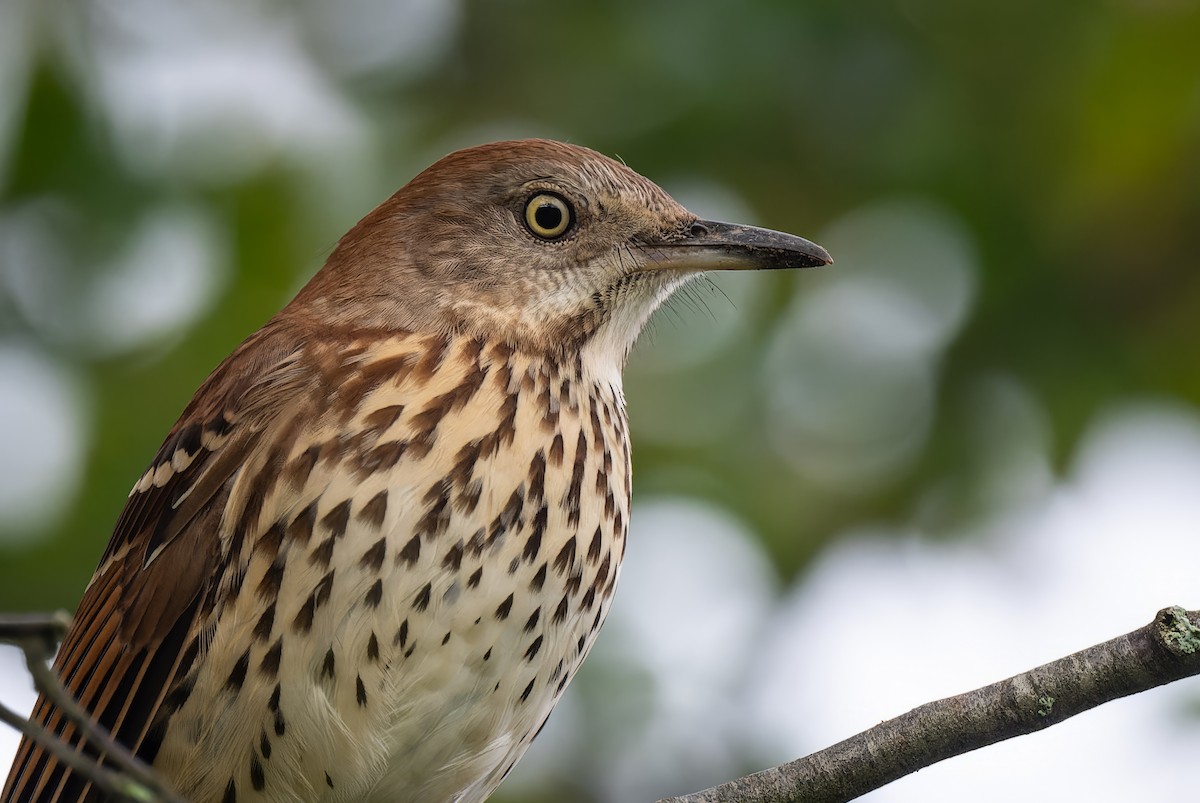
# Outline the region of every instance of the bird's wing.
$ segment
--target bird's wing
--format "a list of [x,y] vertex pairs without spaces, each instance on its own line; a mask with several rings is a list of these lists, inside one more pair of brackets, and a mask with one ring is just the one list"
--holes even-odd
[[[298,348],[268,328],[252,337],[208,378],[171,432],[153,462],[132,491],[99,566],[85,593],[53,665],[63,685],[102,726],[146,762],[154,760],[165,723],[159,715],[172,684],[196,658],[202,626],[230,551],[218,532],[222,517],[229,515],[230,492],[239,472],[255,455],[269,449],[290,399],[305,385]],[[22,741],[0,799],[5,803],[70,803],[101,798],[84,778],[71,772],[49,752],[27,738]],[[44,696],[37,701],[32,719],[93,759],[98,753]]]

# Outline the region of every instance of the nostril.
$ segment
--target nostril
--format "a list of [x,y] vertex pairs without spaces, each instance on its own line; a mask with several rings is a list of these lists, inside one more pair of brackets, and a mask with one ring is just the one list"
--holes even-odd
[[690,235],[694,237],[699,237],[708,234],[709,230],[706,226],[699,222],[694,222],[689,229]]

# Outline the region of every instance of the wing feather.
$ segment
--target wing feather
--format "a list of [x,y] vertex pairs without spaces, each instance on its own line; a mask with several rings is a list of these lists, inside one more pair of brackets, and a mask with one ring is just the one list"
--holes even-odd
[[[263,444],[269,444],[276,411],[287,406],[289,395],[305,387],[294,333],[269,326],[250,338],[206,380],[131,493],[99,566],[84,595],[54,664],[62,683],[96,721],[143,760],[153,762],[165,726],[163,701],[197,656],[187,646],[203,628],[212,586],[224,572],[220,528],[239,469]],[[4,803],[75,803],[101,800],[99,792],[33,741],[22,740],[0,799]],[[94,748],[47,698],[39,698],[32,718],[75,749],[101,760]]]

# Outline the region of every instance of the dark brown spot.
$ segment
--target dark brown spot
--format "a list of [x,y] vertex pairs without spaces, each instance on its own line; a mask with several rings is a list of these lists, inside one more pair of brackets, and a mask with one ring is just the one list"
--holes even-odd
[[322,666],[321,677],[330,678],[335,678],[335,655],[331,646],[325,654]]
[[356,517],[359,521],[376,530],[382,527],[386,515],[388,495],[384,489],[378,493],[359,510]]
[[576,554],[576,539],[573,534],[564,544],[555,559],[553,565],[555,570],[560,576],[564,574],[574,566]]
[[260,671],[271,677],[277,676],[280,664],[282,645],[282,637],[280,637],[264,655],[260,664]]
[[547,574],[547,570],[548,566],[546,562],[543,562],[532,579],[529,586],[532,591],[540,591],[544,585]]
[[449,339],[441,336],[430,336],[424,344],[424,350],[412,371],[413,379],[419,383],[426,383],[434,374],[442,364],[449,346]]
[[457,498],[456,503],[461,512],[470,513],[475,510],[482,495],[483,486],[481,480],[473,480],[466,488],[462,490]]
[[552,619],[555,624],[561,623],[565,620],[569,606],[569,595],[565,593],[556,607]]
[[467,588],[473,588],[478,586],[481,580],[483,570],[481,565],[469,576],[467,583]]
[[507,395],[500,409],[501,417],[497,428],[494,433],[496,445],[494,448],[498,450],[501,446],[511,446],[515,437],[515,422],[519,399],[519,394],[514,392]]
[[421,543],[419,535],[414,535],[397,555],[397,564],[402,561],[410,567],[415,564],[419,557],[420,553]]
[[531,463],[528,477],[529,485],[528,498],[533,502],[541,501],[544,497],[545,477],[546,463],[543,451],[539,450],[535,455]]
[[448,630],[444,635],[440,645],[444,646],[448,643],[451,637],[452,633]]
[[473,476],[475,466],[479,459],[481,448],[481,440],[477,439],[469,442],[460,449],[456,456],[454,465],[447,477],[451,483],[460,489],[464,489],[470,482]]
[[[389,405],[377,409],[366,415],[363,420],[366,429],[379,436],[385,432],[397,421],[404,411],[404,405]],[[401,361],[409,359],[409,355],[404,355]]]
[[367,695],[364,682],[359,674],[356,678],[356,701],[360,707],[366,706],[367,702]]
[[193,690],[194,690],[195,680],[195,676],[188,676],[176,683],[163,701],[163,709],[165,713],[173,713],[183,707]]
[[350,500],[348,499],[343,501],[331,509],[321,520],[323,526],[329,531],[331,538],[340,538],[344,535],[349,518],[350,510]]
[[557,467],[562,465],[564,454],[564,440],[560,431],[555,436],[552,442],[549,453],[549,462],[553,465]]
[[593,441],[594,446],[598,451],[604,449],[604,442],[603,431],[596,405],[596,400],[592,399],[589,408],[589,415],[592,427]]
[[368,642],[367,649],[367,659],[370,661],[377,661],[379,658],[379,644],[375,633],[371,632]]
[[281,686],[277,683],[268,704],[269,710],[273,712],[274,716],[274,730],[277,736],[282,736],[285,732],[285,724],[280,705]]
[[284,536],[285,527],[282,521],[278,521],[265,531],[255,543],[255,552],[273,559],[275,555],[277,555]]
[[236,803],[237,799],[237,792],[234,780],[231,778],[228,782],[222,798],[222,803]]
[[427,583],[414,597],[413,607],[416,611],[421,612],[427,609],[431,596],[431,583]]
[[326,783],[329,788],[334,788],[334,784],[332,779],[327,771],[324,774]]
[[529,646],[525,653],[525,657],[527,661],[532,661],[539,651],[543,641],[543,636],[539,634]]
[[259,600],[275,598],[279,592],[285,567],[284,557],[281,553],[267,569],[257,587],[256,592]]
[[503,620],[508,617],[512,607],[514,599],[514,595],[510,593],[506,599],[497,607],[495,615],[498,620]]
[[548,517],[548,508],[543,504],[534,515],[531,525],[531,531],[524,548],[522,556],[527,562],[532,563],[536,560],[547,525]]
[[525,688],[520,697],[520,702],[525,702],[528,698],[534,687],[536,680],[536,675],[529,683]]
[[362,473],[368,475],[390,470],[396,465],[406,452],[410,445],[408,441],[388,441],[377,445],[360,456],[357,461],[358,467]]
[[577,440],[574,462],[570,484],[562,502],[562,507],[568,512],[568,525],[575,528],[579,523],[580,515],[580,500],[583,476],[587,454],[587,442],[584,433],[580,430]]
[[[399,383],[411,372],[416,361],[415,355],[411,353],[392,355],[366,363],[361,364],[355,377],[342,388],[342,394],[348,399],[360,399],[386,382]],[[393,408],[385,407],[367,416],[366,421],[377,427],[382,423],[371,420],[376,415],[391,415],[384,412]],[[395,412],[397,418],[400,412]]]
[[536,627],[540,617],[541,609],[539,606],[533,612],[524,626],[524,632],[530,632]]
[[331,562],[334,548],[335,536],[331,536],[322,541],[309,557],[309,564],[323,568],[328,568]]
[[264,760],[269,760],[272,752],[272,747],[267,734],[265,730],[262,730],[260,736],[259,748]]
[[593,607],[595,595],[595,589],[594,586],[588,589],[581,600],[581,607],[586,610],[589,610]]
[[316,605],[316,599],[315,594],[310,594],[294,618],[292,625],[294,631],[301,634],[309,632],[312,626]]
[[442,562],[442,567],[447,570],[453,572],[458,571],[461,566],[464,552],[464,546],[461,539],[449,549]]
[[317,506],[318,501],[314,500],[294,517],[286,530],[288,538],[301,544],[307,544],[311,539],[316,520]]
[[467,549],[473,557],[479,557],[481,554],[486,543],[485,536],[485,529],[481,528],[475,532],[467,543]]
[[385,537],[379,539],[372,547],[365,552],[359,562],[360,567],[370,571],[377,572],[381,569],[385,556],[387,539]]
[[314,611],[327,601],[330,596],[334,578],[335,570],[331,570],[327,574],[323,576],[314,589],[313,594],[315,603],[314,607]]
[[377,579],[368,590],[365,595],[364,600],[365,605],[371,608],[376,608],[380,604],[383,586],[382,579]]
[[493,648],[489,647],[483,656],[483,661],[489,661],[492,653],[492,649]]
[[602,542],[602,532],[600,526],[597,526],[589,546],[586,560],[590,563],[595,563],[599,558]]
[[416,526],[416,534],[424,534],[430,537],[436,536],[445,530],[449,523],[451,510],[450,505],[451,485],[448,479],[443,479],[433,485],[425,495],[423,501],[430,505]]
[[494,543],[502,539],[509,529],[519,522],[524,503],[524,488],[523,483],[513,492],[501,513],[492,522],[489,529],[488,544]]
[[409,627],[407,619],[402,622],[402,623],[396,634],[394,640],[402,649],[406,646],[408,637]]
[[611,553],[606,553],[605,557],[597,573],[593,586],[597,587],[603,584],[604,580],[607,579],[611,566]]
[[252,753],[250,759],[250,776],[252,785],[255,790],[259,791],[263,790],[265,783],[265,778],[263,768],[257,756]]
[[266,641],[271,634],[275,617],[276,606],[273,601],[262,613],[253,631],[255,639],[259,641]]

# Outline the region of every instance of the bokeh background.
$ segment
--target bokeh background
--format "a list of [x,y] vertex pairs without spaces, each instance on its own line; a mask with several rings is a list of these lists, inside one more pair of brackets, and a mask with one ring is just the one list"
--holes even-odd
[[[1,0],[0,5],[0,610],[73,608],[131,485],[204,375],[315,272],[341,232],[427,164],[456,147],[500,138],[549,135],[618,155],[705,217],[768,225],[817,239],[837,257],[834,268],[794,275],[735,275],[697,284],[658,315],[627,369],[637,498],[626,568],[614,613],[591,659],[499,801],[626,803],[692,790],[820,748],[929,699],[967,690],[1139,626],[1166,604],[1200,605],[1200,10],[1194,0],[921,0],[565,3],[447,0]],[[1192,800],[1200,742],[1200,686],[1193,680],[1108,706],[1041,733],[944,763],[868,796],[871,801]],[[23,710],[33,702],[18,653],[0,651],[0,698]],[[2,732],[0,765],[17,740]]]

